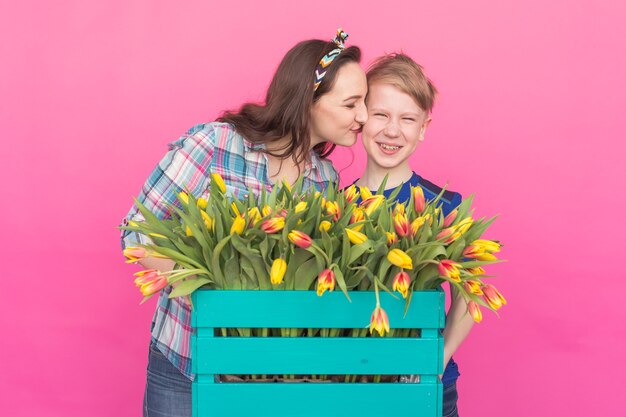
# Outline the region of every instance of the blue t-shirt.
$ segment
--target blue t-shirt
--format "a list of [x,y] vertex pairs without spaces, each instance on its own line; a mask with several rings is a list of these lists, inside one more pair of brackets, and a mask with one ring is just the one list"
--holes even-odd
[[[396,198],[396,201],[402,203],[409,201],[411,193],[411,187],[420,186],[423,190],[426,201],[432,200],[441,193],[442,188],[425,179],[414,172],[412,176],[407,182],[402,184],[401,189]],[[446,190],[443,194],[439,204],[445,217],[460,204],[462,200],[461,194]],[[444,386],[452,385],[460,375],[456,362],[451,358],[444,371],[442,378],[442,382]],[[397,187],[389,189],[383,191],[384,195],[387,199]],[[357,178],[353,184],[359,180]]]

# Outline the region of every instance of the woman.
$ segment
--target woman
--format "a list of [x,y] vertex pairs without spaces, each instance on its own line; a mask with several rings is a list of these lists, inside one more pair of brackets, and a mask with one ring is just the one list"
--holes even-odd
[[[389,197],[395,187],[402,186],[396,198],[398,202],[403,203],[410,199],[411,187],[421,186],[426,199],[431,200],[441,193],[442,189],[414,172],[409,165],[409,158],[424,139],[427,128],[431,120],[430,114],[434,105],[436,90],[433,84],[424,74],[422,68],[409,57],[402,54],[390,54],[377,59],[367,72],[368,88],[367,104],[369,117],[363,129],[362,142],[367,154],[367,164],[362,176],[353,183],[359,187],[363,186],[374,190],[378,189],[383,180],[387,177],[385,196]],[[451,285],[452,299],[443,334],[444,338],[443,411],[442,417],[458,417],[456,381],[459,376],[458,367],[452,357],[471,329],[474,322],[471,315],[467,313],[467,305],[464,297],[459,297]],[[445,190],[440,201],[442,212],[446,215],[461,203],[461,194]],[[417,376],[402,376],[401,382],[416,382]]]
[[[311,186],[321,190],[337,179],[337,173],[327,157],[336,145],[352,146],[368,117],[364,101],[368,89],[365,74],[359,65],[360,51],[358,47],[344,47],[345,33],[340,30],[333,41],[310,40],[299,43],[286,54],[279,66],[268,89],[264,104],[246,103],[236,112],[227,112],[216,122],[195,126],[170,146],[170,150],[159,163],[146,182],[138,199],[160,218],[169,216],[165,203],[176,203],[176,196],[185,186],[197,197],[206,197],[209,193],[210,173],[219,173],[224,179],[229,194],[242,197],[250,187],[257,195],[263,188],[270,190],[273,184],[285,181],[293,183],[300,175],[304,176],[304,187]],[[153,321],[144,405],[144,416],[191,416],[191,382],[194,377],[191,371],[190,330],[190,308],[185,298],[167,299],[172,287],[166,287],[160,295]],[[170,270],[173,265],[172,261],[152,258],[141,261],[142,266],[163,271]],[[143,238],[139,235],[126,232],[122,237],[123,247],[133,246]],[[144,220],[134,206],[124,222]]]

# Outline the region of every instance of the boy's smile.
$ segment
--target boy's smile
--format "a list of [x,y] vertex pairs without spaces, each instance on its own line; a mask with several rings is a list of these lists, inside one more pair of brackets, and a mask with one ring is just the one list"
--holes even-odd
[[377,168],[388,169],[401,168],[408,168],[408,158],[424,138],[425,131],[430,121],[428,113],[421,109],[412,97],[398,88],[390,84],[380,83],[375,83],[370,86],[367,98],[368,120],[363,128],[362,141],[368,156],[368,164],[373,164]]

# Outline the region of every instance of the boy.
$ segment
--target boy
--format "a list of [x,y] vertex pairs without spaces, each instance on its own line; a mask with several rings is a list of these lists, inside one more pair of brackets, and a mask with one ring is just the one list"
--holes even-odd
[[[426,130],[431,120],[430,115],[437,91],[432,83],[424,74],[421,66],[404,54],[390,54],[377,59],[368,70],[367,77],[369,88],[366,103],[368,110],[368,120],[362,131],[362,142],[368,156],[364,174],[353,184],[367,187],[371,190],[378,189],[384,178],[388,176],[385,193],[386,198],[396,187],[403,185],[396,201],[403,202],[409,200],[411,186],[422,186],[426,200],[432,199],[440,193],[442,189],[413,172],[409,164],[409,158],[424,139]],[[458,368],[452,356],[469,332],[474,322],[467,309],[465,300],[453,292],[451,305],[447,315],[446,325],[444,331],[444,372],[442,380],[444,386],[443,405],[443,417],[458,416],[457,405],[456,381],[459,375]],[[441,208],[445,216],[461,203],[461,195],[454,192],[446,191],[441,201]],[[400,381],[407,382],[416,377],[403,376]]]

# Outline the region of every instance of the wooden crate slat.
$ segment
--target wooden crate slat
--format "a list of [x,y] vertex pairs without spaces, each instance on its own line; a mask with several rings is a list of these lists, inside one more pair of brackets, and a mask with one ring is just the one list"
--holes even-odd
[[269,338],[228,337],[198,338],[196,347],[203,354],[194,364],[197,373],[208,374],[391,374],[438,374],[442,372],[442,360],[439,347],[442,342],[440,334],[436,339],[382,338],[308,338],[304,337],[290,338],[273,337]]

